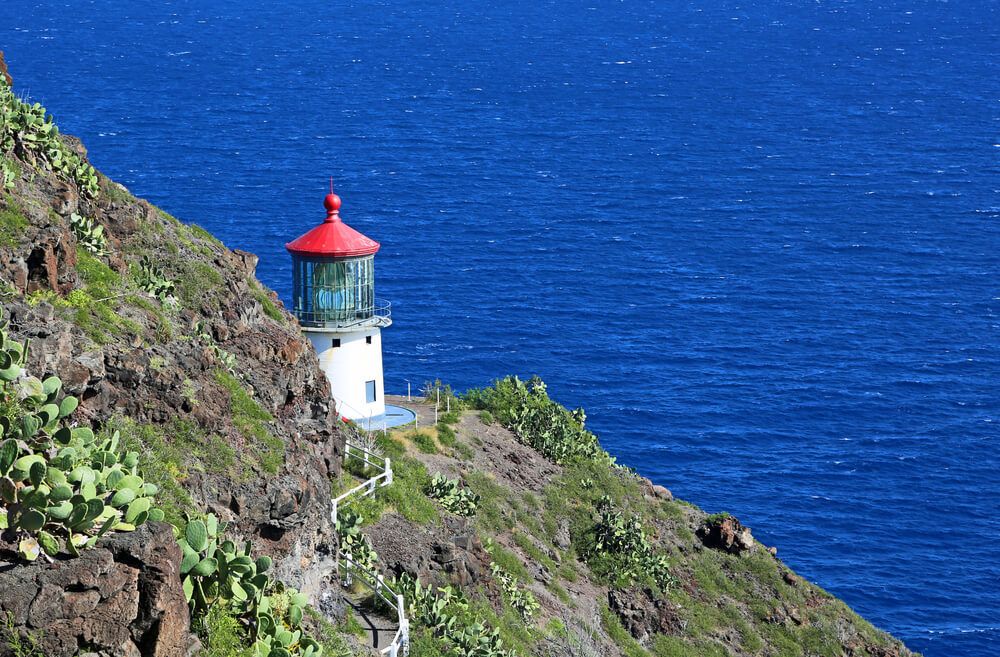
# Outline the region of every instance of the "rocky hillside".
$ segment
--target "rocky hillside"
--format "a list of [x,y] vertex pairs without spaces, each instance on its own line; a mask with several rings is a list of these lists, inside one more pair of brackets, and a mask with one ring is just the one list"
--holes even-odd
[[[384,573],[462,592],[463,602],[449,602],[440,617],[461,627],[480,622],[496,630],[500,648],[522,655],[584,657],[780,656],[785,657],[904,657],[914,655],[899,642],[862,619],[842,602],[794,573],[776,557],[777,549],[757,543],[750,530],[728,513],[709,515],[610,459],[582,426],[583,412],[570,413],[549,400],[542,383],[505,379],[492,388],[449,399],[452,410],[435,426],[433,404],[416,404],[424,430],[400,430],[379,439],[380,446],[393,460],[398,490],[380,489],[373,499],[354,506]],[[415,655],[445,655],[448,632],[423,630],[417,634]],[[347,488],[361,471],[350,457],[340,485]]]
[[[338,584],[332,556],[341,540],[356,560],[378,570],[407,598],[413,657],[549,657],[748,656],[763,657],[909,657],[911,652],[816,586],[798,577],[731,515],[705,513],[614,462],[585,428],[583,411],[568,411],[549,400],[542,382],[508,379],[458,398],[442,388],[442,403],[453,410],[434,425],[435,408],[418,402],[421,428],[352,438],[393,460],[393,484],[343,506],[335,528],[329,517],[331,496],[373,476],[370,466],[344,454],[346,428],[336,419],[315,354],[277,298],[254,278],[255,256],[227,248],[198,226],[180,222],[92,169],[78,140],[59,134],[42,109],[24,104],[0,81],[0,299],[9,325],[0,337],[0,656],[167,655],[310,657],[368,655],[385,638],[364,633],[383,613],[359,584],[346,591]],[[93,440],[105,441],[86,466],[61,473],[77,449],[93,450]],[[136,495],[155,496],[156,513],[131,504]]]
[[[229,249],[197,225],[182,223],[89,167],[82,143],[47,126],[44,110],[37,108],[39,127],[32,132],[12,124],[34,118],[11,111],[9,94],[0,110],[0,264],[0,295],[11,338],[30,343],[25,370],[36,377],[59,376],[63,390],[81,400],[72,421],[100,430],[118,429],[125,447],[140,452],[145,479],[159,486],[157,498],[167,520],[178,523],[185,513],[211,512],[229,524],[233,538],[252,539],[258,553],[275,556],[275,574],[312,595],[329,570],[330,478],[339,473],[343,440],[314,351],[272,292],[263,288],[254,275],[256,256]],[[26,621],[30,599],[19,606],[5,592],[12,585],[0,566],[0,612],[13,612],[18,624]],[[71,654],[84,645],[87,622],[77,620]],[[173,544],[168,525],[155,525],[143,531],[168,535],[150,539]],[[38,614],[30,623],[44,627],[54,617]],[[0,563],[17,559],[0,544]],[[126,609],[143,604],[133,589]],[[37,586],[49,585],[43,574]]]

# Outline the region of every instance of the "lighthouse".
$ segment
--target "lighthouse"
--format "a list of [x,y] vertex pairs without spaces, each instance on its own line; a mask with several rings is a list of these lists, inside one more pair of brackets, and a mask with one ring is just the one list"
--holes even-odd
[[381,245],[347,225],[340,217],[341,198],[334,193],[330,192],[324,199],[326,216],[322,223],[286,245],[293,263],[293,311],[318,354],[320,364],[330,383],[332,396],[340,415],[369,427],[385,417],[381,329],[391,325],[390,304],[374,297],[374,256]]

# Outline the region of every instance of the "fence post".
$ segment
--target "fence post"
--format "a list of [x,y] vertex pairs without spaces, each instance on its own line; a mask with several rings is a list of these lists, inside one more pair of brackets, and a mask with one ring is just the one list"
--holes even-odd
[[385,459],[385,485],[387,486],[392,483],[392,460],[387,456]]

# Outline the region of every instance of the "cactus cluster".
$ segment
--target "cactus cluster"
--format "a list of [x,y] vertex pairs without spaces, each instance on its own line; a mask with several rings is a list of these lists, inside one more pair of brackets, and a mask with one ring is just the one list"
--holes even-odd
[[518,657],[514,649],[506,649],[498,629],[489,627],[479,620],[473,620],[470,605],[461,592],[449,587],[424,587],[409,574],[404,573],[392,582],[392,588],[402,594],[406,600],[412,621],[428,629],[436,636],[449,643],[449,653],[462,657]]
[[5,79],[0,76],[0,154],[15,152],[22,158],[32,163],[39,163],[49,169],[55,171],[76,182],[83,193],[95,199],[100,191],[98,177],[95,169],[64,144],[51,117],[39,103],[28,104],[17,97]]
[[367,537],[361,531],[363,519],[358,513],[345,509],[339,509],[337,514],[336,525],[335,529],[340,542],[340,551],[349,554],[356,565],[361,568],[370,572],[377,572],[378,555],[372,547]]
[[664,555],[656,553],[645,532],[638,516],[625,517],[608,496],[603,496],[598,505],[599,519],[594,530],[596,552],[610,557],[615,560],[615,570],[620,578],[629,581],[645,576],[650,577],[661,590],[665,592],[676,583],[676,578],[670,573],[668,560]]
[[521,617],[526,622],[530,622],[540,607],[539,603],[533,594],[520,586],[516,577],[505,570],[498,563],[494,562],[491,565],[491,572],[499,584],[505,600]]
[[321,657],[321,645],[302,630],[301,623],[307,600],[304,595],[271,578],[267,573],[273,563],[269,557],[263,556],[254,559],[251,554],[251,545],[248,541],[242,548],[222,536],[225,528],[212,513],[204,519],[190,517],[179,531],[178,543],[183,553],[181,568],[183,589],[191,609],[193,622],[203,619],[213,606],[222,605],[240,621],[251,644],[252,654],[264,657]]
[[460,516],[469,517],[475,515],[480,501],[480,496],[470,489],[461,487],[460,482],[456,479],[450,480],[439,473],[434,476],[426,487],[425,492],[431,498],[439,501],[445,509]]
[[104,257],[108,255],[108,244],[107,237],[104,232],[104,226],[91,219],[74,212],[71,214],[70,221],[71,228],[77,239],[78,243],[91,253],[100,257]]
[[0,528],[18,532],[20,553],[26,560],[35,560],[42,552],[51,557],[64,550],[75,556],[82,547],[90,547],[108,531],[129,531],[148,520],[163,520],[163,512],[152,505],[158,487],[144,481],[138,470],[139,453],[120,450],[118,433],[100,439],[89,427],[65,427],[65,419],[76,410],[79,401],[73,396],[61,396],[62,381],[54,375],[43,380],[25,374],[23,367],[28,346],[8,338],[5,323],[0,325],[0,487]]
[[203,342],[207,344],[216,358],[226,369],[231,374],[235,376],[239,376],[236,370],[237,362],[234,354],[223,349],[216,343],[206,323],[202,321],[195,322],[194,330],[197,337]]
[[152,262],[148,255],[144,255],[139,264],[135,276],[136,285],[146,293],[157,298],[162,304],[174,299],[175,283],[164,275],[163,271]]
[[478,409],[488,411],[504,426],[515,433],[520,441],[532,447],[554,462],[561,464],[577,458],[585,458],[608,462],[613,462],[610,456],[601,448],[596,436],[585,428],[586,415],[581,408],[571,412],[550,399],[543,381],[536,376],[525,383],[514,375],[494,382],[493,387],[468,391],[465,396],[466,402]]

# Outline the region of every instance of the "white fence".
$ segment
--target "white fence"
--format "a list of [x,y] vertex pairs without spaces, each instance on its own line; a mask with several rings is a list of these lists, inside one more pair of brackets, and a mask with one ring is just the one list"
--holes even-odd
[[[386,584],[382,575],[377,572],[371,572],[353,560],[349,552],[338,549],[337,558],[338,573],[342,574],[342,582],[345,587],[350,586],[355,576],[370,588],[378,599],[395,611],[399,628],[388,646],[379,652],[390,657],[408,656],[409,652],[409,624],[405,612],[405,601],[402,595],[395,592]],[[336,526],[338,509],[349,504],[352,499],[372,495],[379,486],[389,486],[393,481],[391,459],[373,454],[364,447],[345,441],[345,464],[351,459],[356,459],[378,471],[376,475],[332,500],[331,517],[332,521]]]

